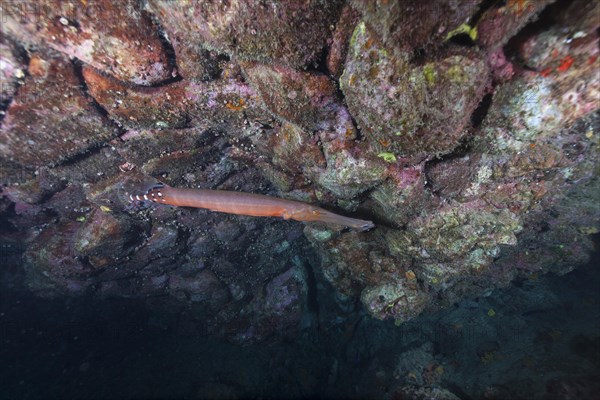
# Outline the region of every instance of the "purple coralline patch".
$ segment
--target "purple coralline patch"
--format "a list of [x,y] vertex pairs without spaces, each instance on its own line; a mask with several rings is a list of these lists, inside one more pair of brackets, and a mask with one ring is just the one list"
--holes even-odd
[[[591,237],[600,231],[599,126],[598,2],[506,1],[303,1],[127,1],[118,11],[110,2],[22,2],[41,16],[21,15],[20,2],[2,2],[3,22],[0,39],[1,89],[0,172],[3,184],[0,200],[1,237],[13,232],[19,237],[27,285],[41,295],[83,295],[144,298],[150,308],[170,313],[179,332],[209,334],[246,344],[292,333],[319,318],[320,327],[327,330],[336,319],[322,316],[350,310],[359,299],[370,316],[401,322],[510,283],[513,279],[551,271],[562,274],[585,262],[593,247]],[[129,200],[131,194],[141,195],[159,182],[176,187],[252,192],[312,203],[340,214],[374,221],[376,228],[360,233],[336,226],[222,213]],[[312,315],[326,295],[327,314]]]

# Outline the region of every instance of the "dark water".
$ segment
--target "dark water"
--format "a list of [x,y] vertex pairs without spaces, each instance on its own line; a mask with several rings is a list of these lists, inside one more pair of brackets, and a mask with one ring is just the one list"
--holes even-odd
[[461,399],[558,398],[599,399],[600,365],[600,264],[597,253],[590,264],[564,276],[546,276],[519,282],[507,289],[494,291],[490,296],[462,302],[452,309],[419,318],[397,327],[393,322],[376,321],[359,312],[323,332],[313,327],[302,332],[294,340],[243,347],[196,335],[178,327],[162,324],[141,302],[131,299],[97,301],[91,298],[39,299],[14,283],[19,268],[4,265],[0,302],[0,399],[81,399],[314,398],[412,398],[400,394],[402,386],[445,388]]

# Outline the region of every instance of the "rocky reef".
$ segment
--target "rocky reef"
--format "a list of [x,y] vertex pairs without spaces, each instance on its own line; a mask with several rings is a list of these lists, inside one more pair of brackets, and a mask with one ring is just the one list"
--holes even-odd
[[[0,242],[4,259],[22,263],[26,285],[40,296],[140,297],[163,316],[185,313],[183,328],[246,343],[284,336],[310,324],[326,327],[360,303],[372,317],[401,322],[509,284],[515,278],[550,272],[564,274],[586,262],[593,248],[592,236],[600,231],[600,147],[599,2],[567,1],[327,1],[280,2],[127,0],[123,1],[25,1],[0,3],[1,126],[0,135],[1,221]],[[373,220],[377,227],[365,233],[327,226],[129,202],[129,194],[143,192],[158,181],[177,187],[233,190],[265,194],[317,204],[338,213]]]

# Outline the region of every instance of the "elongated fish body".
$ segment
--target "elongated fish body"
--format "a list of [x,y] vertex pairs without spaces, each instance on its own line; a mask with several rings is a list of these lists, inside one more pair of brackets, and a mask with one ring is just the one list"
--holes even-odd
[[362,220],[339,215],[318,207],[298,201],[283,199],[257,194],[232,191],[197,189],[185,189],[175,188],[165,185],[157,185],[142,195],[130,195],[130,200],[146,200],[174,206],[200,208],[232,214],[265,217],[279,217],[306,222],[319,222],[344,226],[362,231],[375,227],[372,221]]

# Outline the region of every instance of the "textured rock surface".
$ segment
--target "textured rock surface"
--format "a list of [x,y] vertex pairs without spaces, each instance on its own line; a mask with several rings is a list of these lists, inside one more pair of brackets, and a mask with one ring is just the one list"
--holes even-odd
[[36,1],[21,0],[17,1],[2,1],[0,11],[2,18],[2,32],[20,41],[27,46],[49,47],[71,58],[76,58],[120,79],[138,84],[149,85],[171,78],[172,67],[169,62],[167,51],[162,44],[158,30],[149,17],[140,9],[138,0],[127,0],[118,4],[108,0],[98,0],[81,2],[53,0]]
[[243,68],[249,80],[257,89],[262,99],[271,112],[283,120],[293,123],[312,131],[323,129],[331,129],[335,122],[335,115],[339,108],[339,102],[336,98],[336,89],[334,83],[325,75],[303,72],[281,67],[272,67],[254,63],[244,63]]
[[478,9],[480,1],[476,0],[443,0],[432,2],[423,2],[418,0],[378,1],[352,0],[351,4],[361,12],[363,20],[374,30],[383,41],[385,46],[390,46],[401,51],[432,46],[436,47],[452,32],[462,24],[468,21]]
[[5,115],[0,136],[0,152],[6,159],[25,166],[36,167],[55,164],[82,153],[116,136],[118,130],[109,124],[104,116],[97,111],[91,100],[82,89],[80,81],[71,62],[61,55],[53,52],[32,54],[29,61],[28,74],[22,87],[12,100]]
[[[182,331],[215,335],[243,343],[260,341],[316,323],[325,330],[337,316],[352,311],[357,299],[371,316],[402,322],[510,283],[513,279],[551,271],[564,274],[587,260],[600,225],[599,145],[598,5],[582,1],[567,2],[387,1],[305,1],[286,5],[271,1],[177,2],[150,0],[143,4],[132,1],[115,10],[111,2],[61,3],[2,2],[4,23],[0,39],[2,73],[0,151],[2,239],[9,233],[20,237],[5,244],[22,256],[28,287],[44,296],[144,297],[151,308],[187,313]],[[173,186],[253,192],[316,203],[339,213],[375,220],[376,228],[368,232],[349,232],[335,227],[129,203],[128,194],[143,192],[158,180]]]
[[383,46],[380,40],[365,22],[359,22],[351,39],[345,71],[339,81],[350,110],[357,121],[359,128],[377,151],[392,152],[398,156],[425,158],[429,155],[437,156],[450,153],[467,133],[469,118],[483,97],[485,87],[488,82],[488,73],[486,64],[477,53],[450,50],[437,60],[416,63],[412,62],[410,52],[397,53]]
[[556,0],[525,1],[519,0],[515,1],[507,1],[506,3],[491,7],[484,12],[477,24],[478,42],[487,47],[499,47],[503,45],[530,21],[535,19],[544,8]]
[[0,105],[4,111],[8,102],[12,99],[16,92],[18,85],[23,83],[23,79],[25,75],[26,66],[23,59],[19,54],[16,46],[4,36],[4,34],[0,33],[0,71],[2,84],[0,87]]
[[149,8],[167,28],[167,32],[180,44],[180,48],[208,48],[234,56],[243,60],[253,60],[265,63],[273,62],[301,68],[313,61],[317,61],[318,55],[325,44],[337,19],[341,4],[341,0],[319,0],[287,3],[237,0],[229,2],[208,1],[204,2],[174,2],[167,0],[150,0]]

